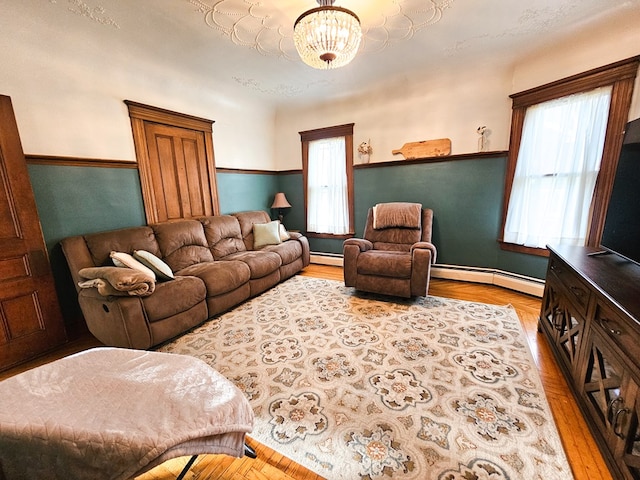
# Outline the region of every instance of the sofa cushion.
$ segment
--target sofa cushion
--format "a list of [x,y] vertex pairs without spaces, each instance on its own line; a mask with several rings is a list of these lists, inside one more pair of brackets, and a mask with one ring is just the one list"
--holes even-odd
[[84,235],[84,239],[93,261],[93,266],[106,266],[111,264],[110,257],[111,251],[116,251],[130,253],[137,249],[147,250],[157,256],[161,253],[152,228],[147,226],[143,226],[96,233]]
[[253,232],[253,225],[257,223],[267,223],[272,221],[266,211],[248,211],[235,213],[232,215],[237,218],[240,225],[241,233],[243,241],[247,250],[252,250],[254,245]]
[[292,237],[286,229],[284,225],[280,224],[279,227],[280,240],[283,242],[290,239]]
[[282,261],[282,265],[286,265],[293,262],[302,256],[302,246],[300,242],[296,241],[285,241],[277,245],[272,245],[265,247],[262,251],[267,251],[277,253],[280,257]]
[[199,278],[204,282],[207,292],[207,297],[210,297],[227,293],[236,289],[249,282],[251,273],[249,267],[246,263],[239,261],[215,261],[195,264],[176,272],[177,274],[195,276]]
[[247,264],[251,273],[250,278],[253,279],[261,278],[270,274],[278,270],[282,263],[280,256],[276,253],[262,250],[260,251],[252,251],[240,252],[233,254],[221,259],[223,261],[241,261]]
[[154,272],[158,281],[164,281],[173,280],[174,276],[172,270],[166,263],[156,256],[149,252],[144,250],[136,250],[132,253],[134,258]]
[[174,280],[170,282],[160,283],[156,284],[156,289],[153,295],[142,298],[146,314],[149,322],[155,322],[172,316],[188,310],[204,300],[206,297],[206,290],[204,282],[199,278],[191,276],[176,276]]
[[259,223],[253,224],[253,234],[254,240],[253,249],[256,250],[268,245],[273,245],[280,244],[281,242],[279,227],[279,221],[273,221],[266,223]]
[[393,252],[370,250],[359,254],[357,260],[357,273],[360,275],[370,275],[399,278],[410,278],[412,265],[411,262],[411,254],[403,252]]
[[209,249],[206,240],[203,227],[200,221],[194,220],[182,220],[180,221],[163,223],[152,225],[163,259],[175,273],[179,273],[184,268],[203,262],[213,262],[214,258]]
[[131,255],[127,253],[121,252],[117,252],[113,251],[109,254],[113,263],[117,267],[121,267],[128,268],[144,273],[155,281],[156,277],[155,272],[137,260]]
[[203,226],[207,243],[215,260],[237,252],[246,250],[245,245],[243,241],[239,223],[236,217],[229,215],[220,215],[201,218],[200,220]]

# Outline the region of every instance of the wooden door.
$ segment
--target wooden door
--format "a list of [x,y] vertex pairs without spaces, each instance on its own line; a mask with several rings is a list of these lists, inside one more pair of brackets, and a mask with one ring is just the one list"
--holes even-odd
[[145,124],[145,130],[149,161],[148,169],[151,175],[156,212],[160,221],[209,215],[213,214],[213,205],[207,166],[204,133],[199,131],[157,124],[149,122]]
[[150,224],[175,219],[214,215],[219,213],[212,134],[212,121],[144,105],[125,100],[128,107],[131,120],[147,221]]
[[0,95],[0,370],[34,357],[65,342],[66,336],[53,280],[25,159],[10,98]]

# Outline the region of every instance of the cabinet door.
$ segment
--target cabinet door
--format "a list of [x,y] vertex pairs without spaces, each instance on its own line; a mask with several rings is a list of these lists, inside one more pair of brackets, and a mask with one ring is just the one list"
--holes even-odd
[[581,345],[585,324],[585,319],[567,299],[566,292],[560,285],[559,281],[552,275],[548,275],[547,284],[543,301],[541,320],[554,345],[555,349],[567,372],[571,373],[571,380],[575,381],[580,372],[581,362],[580,363]]
[[628,367],[616,353],[617,349],[603,339],[605,334],[593,327],[589,344],[590,349],[586,365],[582,391],[583,398],[592,414],[586,419],[596,426],[607,446],[610,453],[625,479],[640,480],[640,431],[637,424],[640,405],[637,384],[628,373]]
[[[618,447],[614,455],[619,461],[626,477],[635,480],[640,480],[640,426],[638,420],[640,413],[640,397],[637,384],[630,380],[629,387],[625,389],[625,393],[632,402],[630,407],[621,406],[615,413],[618,417],[614,425],[617,429],[616,434],[619,438]],[[631,396],[633,388],[635,392],[635,400]]]
[[555,342],[556,332],[555,326],[557,321],[557,318],[560,313],[560,289],[554,276],[548,273],[546,280],[545,289],[542,301],[540,320],[540,324]]
[[612,429],[613,411],[624,400],[621,396],[625,366],[600,337],[596,331],[592,329],[589,353],[585,367],[585,373],[582,388],[582,394],[588,407],[595,414],[591,416],[596,422],[603,435],[607,437]]
[[622,382],[622,386],[619,398],[614,400],[609,410],[611,430],[615,436],[611,438],[615,443],[615,457],[620,465],[626,478],[640,480],[640,428],[638,424],[638,417],[640,413],[640,397],[638,384],[628,372],[634,369],[632,362],[637,362],[640,348],[638,341],[639,336],[634,323],[625,320],[603,301],[598,301],[595,309],[592,330],[599,332],[600,336],[607,339],[613,350],[619,352],[621,357],[627,360]]

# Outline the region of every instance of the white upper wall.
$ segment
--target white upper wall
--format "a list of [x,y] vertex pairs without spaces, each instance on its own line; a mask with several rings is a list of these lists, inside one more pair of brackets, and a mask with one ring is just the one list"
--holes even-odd
[[[555,43],[520,60],[514,70],[512,92],[519,92],[628,58],[640,55],[640,10],[627,10],[624,17],[617,17],[613,20],[571,35],[563,43]],[[640,118],[640,73],[636,79],[632,103],[629,114],[629,120]]]
[[[133,46],[122,45],[117,34],[111,34],[106,26],[79,21],[80,28],[86,29],[67,34],[62,25],[53,21],[49,24],[39,21],[26,6],[18,2],[12,4],[10,14],[0,16],[0,94],[11,96],[25,154],[33,154],[136,161],[130,121],[124,99],[213,120],[213,132],[216,166],[223,167],[276,170],[274,159],[274,109],[254,101],[248,101],[241,93],[224,90],[212,80],[193,76],[159,57],[155,60],[141,57]],[[54,13],[58,10],[65,13],[65,9],[49,10]]]
[[[614,21],[601,23],[597,28],[591,28],[578,35],[569,34],[566,41],[529,55],[512,66],[487,65],[480,62],[474,65],[466,65],[461,71],[448,71],[436,68],[431,72],[400,80],[350,98],[328,103],[281,108],[276,115],[276,158],[278,170],[301,169],[300,131],[354,122],[354,144],[370,139],[373,150],[370,163],[404,159],[401,155],[392,155],[391,150],[400,148],[404,143],[446,137],[452,140],[452,154],[477,153],[477,126],[486,125],[489,130],[487,151],[507,150],[509,145],[511,102],[509,95],[640,54],[640,11],[632,11],[621,21],[619,17]],[[640,76],[636,81],[629,119],[640,118]],[[357,153],[353,162],[360,163]]]
[[[509,68],[497,65],[477,65],[472,68],[468,66],[458,71],[443,71],[438,69],[412,78],[403,78],[357,96],[335,102],[279,110],[276,119],[276,156],[280,170],[301,168],[300,131],[354,122],[354,145],[370,140],[373,151],[369,163],[404,159],[403,155],[392,155],[391,151],[402,147],[404,143],[443,138],[451,138],[453,154],[478,152],[478,126],[488,126],[487,150],[505,150],[508,144],[510,113],[510,101],[508,94],[511,84],[512,73]],[[360,159],[355,155],[354,162],[359,163]]]
[[[640,9],[630,9],[622,19],[617,15],[615,22],[604,21],[580,34],[569,32],[566,40],[529,55],[514,65],[490,63],[481,58],[456,70],[442,67],[436,61],[429,71],[409,76],[402,76],[351,97],[310,105],[284,107],[275,111],[272,107],[246,95],[247,89],[223,86],[213,78],[195,75],[182,65],[146,57],[106,27],[75,17],[70,20],[64,8],[47,8],[46,13],[33,2],[11,2],[10,14],[0,15],[0,94],[12,96],[24,149],[27,154],[50,155],[135,161],[135,152],[125,99],[214,120],[214,144],[217,167],[246,169],[285,170],[301,168],[299,131],[355,122],[355,144],[370,139],[373,149],[371,163],[403,159],[390,153],[405,143],[446,137],[451,139],[453,154],[477,152],[477,128],[485,124],[489,130],[487,150],[499,151],[508,149],[511,112],[510,94],[640,54]],[[637,79],[630,119],[640,117],[640,83]],[[65,30],[63,22],[75,22],[75,30]]]

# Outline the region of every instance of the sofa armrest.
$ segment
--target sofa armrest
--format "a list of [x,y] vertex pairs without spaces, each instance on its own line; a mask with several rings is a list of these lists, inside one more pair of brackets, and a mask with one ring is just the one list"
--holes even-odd
[[302,256],[303,268],[307,267],[310,263],[310,248],[309,243],[307,237],[302,234],[298,232],[288,232],[290,236],[290,239],[286,241],[297,241],[301,244],[302,250]]
[[412,245],[411,250],[412,255],[415,259],[415,250],[429,250],[431,253],[431,258],[430,260],[431,264],[435,264],[437,255],[437,251],[436,246],[429,242],[425,242],[417,242]]
[[345,286],[356,287],[357,275],[357,264],[360,253],[373,249],[373,245],[370,241],[363,239],[351,238],[343,241],[343,270]]
[[419,242],[412,246],[411,253],[412,258],[411,283],[411,296],[427,296],[428,290],[431,264],[435,262],[435,247],[431,244],[427,242]]
[[83,236],[74,236],[63,239],[60,243],[62,250],[67,262],[76,291],[79,293],[81,289],[78,284],[81,280],[86,280],[80,276],[78,272],[83,268],[93,267],[95,266],[89,250]]
[[148,349],[154,344],[144,309],[143,303],[140,297],[117,297],[113,296],[105,297],[99,294],[96,288],[81,289],[78,298],[79,303],[89,330],[95,337],[106,345],[118,347],[140,349]]
[[364,239],[356,238],[351,238],[344,241],[343,246],[343,250],[345,246],[357,246],[360,252],[362,252],[373,249],[373,243],[368,240]]

